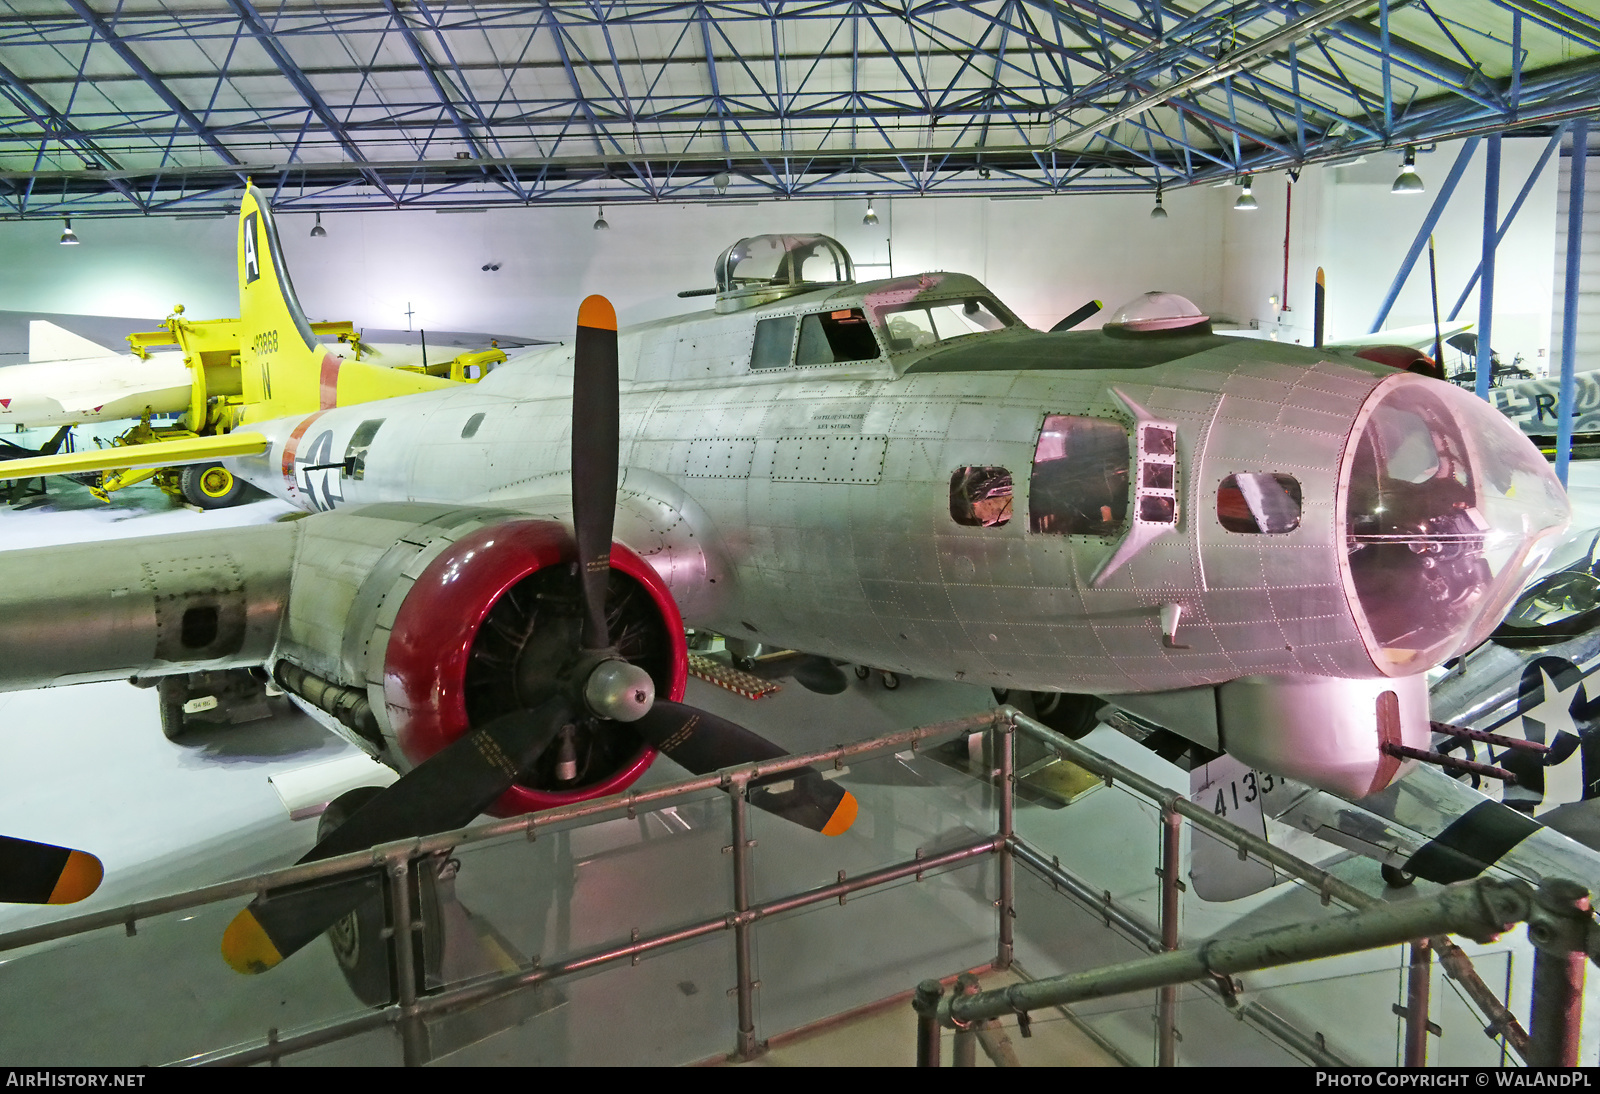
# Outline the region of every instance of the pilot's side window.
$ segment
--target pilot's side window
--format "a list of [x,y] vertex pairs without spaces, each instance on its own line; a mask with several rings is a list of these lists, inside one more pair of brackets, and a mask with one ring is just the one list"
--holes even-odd
[[787,315],[762,320],[757,323],[749,368],[756,370],[788,367],[791,363],[796,319],[795,315]]
[[1218,487],[1217,504],[1218,520],[1226,530],[1239,533],[1280,534],[1294,530],[1300,523],[1302,511],[1302,491],[1299,482],[1291,475],[1272,473],[1238,473],[1226,477]]
[[978,527],[998,527],[1008,523],[1012,515],[1013,499],[1013,482],[1011,473],[1007,468],[991,466],[965,466],[957,469],[952,475],[950,485],[950,511],[952,519],[959,525]]
[[1125,426],[1114,420],[1077,416],[1047,415],[1041,431],[1030,478],[1029,493],[1030,530],[1037,533],[1111,535],[1120,531],[1127,518],[1129,491],[1129,435]]
[[864,313],[860,308],[849,308],[807,315],[802,318],[796,364],[803,366],[873,360],[880,356],[878,344]]

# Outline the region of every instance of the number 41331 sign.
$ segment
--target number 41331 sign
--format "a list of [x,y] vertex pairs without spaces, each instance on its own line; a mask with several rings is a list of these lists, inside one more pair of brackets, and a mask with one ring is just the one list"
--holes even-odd
[[[1274,812],[1267,800],[1274,790],[1282,788],[1281,778],[1252,769],[1225,754],[1191,771],[1190,800],[1254,835],[1266,840],[1265,814]],[[1278,880],[1272,866],[1252,858],[1240,859],[1237,849],[1194,827],[1191,831],[1190,876],[1195,896],[1208,901],[1228,901],[1247,896],[1272,886]]]

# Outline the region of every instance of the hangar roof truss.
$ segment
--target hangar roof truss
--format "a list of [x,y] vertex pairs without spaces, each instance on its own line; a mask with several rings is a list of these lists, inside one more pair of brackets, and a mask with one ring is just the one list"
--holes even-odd
[[1551,127],[1600,105],[1600,4],[1578,0],[1187,0],[316,0],[0,0],[0,216],[216,214],[236,205],[244,177],[277,189],[279,203],[317,210],[943,193],[1099,192],[1192,184],[1473,133]]

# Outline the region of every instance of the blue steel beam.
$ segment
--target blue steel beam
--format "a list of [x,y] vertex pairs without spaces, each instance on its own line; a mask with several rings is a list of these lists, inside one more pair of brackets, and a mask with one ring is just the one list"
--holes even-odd
[[1581,119],[1573,125],[1573,147],[1571,164],[1562,322],[1562,353],[1560,371],[1556,472],[1563,485],[1567,484],[1572,438],[1575,395],[1575,353],[1588,151],[1588,119]]
[[[365,166],[366,158],[362,151],[349,137],[342,124],[260,16],[250,0],[225,0],[244,26],[273,61],[285,78],[313,111],[331,136],[336,140],[355,164]],[[368,180],[398,205],[398,198],[376,172],[364,171]]]
[[1487,402],[1492,375],[1492,327],[1497,245],[1495,230],[1497,225],[1502,143],[1502,137],[1499,133],[1489,136],[1486,156],[1481,275],[1477,337],[1476,394]]
[[1369,328],[1369,333],[1376,333],[1386,320],[1415,263],[1450,199],[1479,142],[1479,138],[1473,137],[1465,142],[1423,221],[1422,225],[1401,263],[1395,277],[1385,295]]
[[202,120],[192,112],[148,66],[122,37],[83,0],[66,0],[67,3],[176,116],[226,164],[237,167],[242,163],[216,136]]
[[[1550,139],[1529,174],[1506,216],[1499,226],[1495,239],[1496,248],[1503,239],[1552,155],[1558,148],[1567,130],[1567,125],[1561,125]],[[1482,265],[1480,261],[1447,317],[1448,322],[1454,320],[1477,284],[1482,272]]]

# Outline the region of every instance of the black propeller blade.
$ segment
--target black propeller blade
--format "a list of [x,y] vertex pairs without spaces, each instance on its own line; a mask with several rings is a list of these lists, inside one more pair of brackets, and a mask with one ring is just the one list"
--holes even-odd
[[[697,708],[658,697],[650,711],[633,725],[647,742],[692,773],[703,774],[727,767],[784,756],[787,750],[737,724]],[[855,798],[848,791],[822,778],[814,769],[807,768],[752,783],[751,804],[827,836],[842,834],[852,824],[859,809]]]
[[[510,788],[519,773],[533,764],[573,715],[567,700],[557,697],[535,708],[512,711],[462,736],[381,792],[298,861],[313,862],[394,840],[451,830],[468,824]],[[230,966],[248,974],[267,970],[308,943],[363,901],[381,881],[365,875],[274,891],[258,898],[236,916],[223,935],[222,953]]]
[[70,904],[81,900],[95,892],[103,877],[103,865],[97,857],[82,851],[8,836],[0,835],[0,902],[36,904]]
[[599,295],[587,297],[580,306],[575,343],[571,454],[573,515],[586,614],[582,641],[585,649],[596,650],[610,646],[604,606],[608,582],[618,471],[619,403],[616,317],[611,303]]
[[1069,330],[1083,322],[1100,311],[1103,306],[1102,302],[1097,300],[1091,300],[1061,320],[1050,329],[1051,333]]

